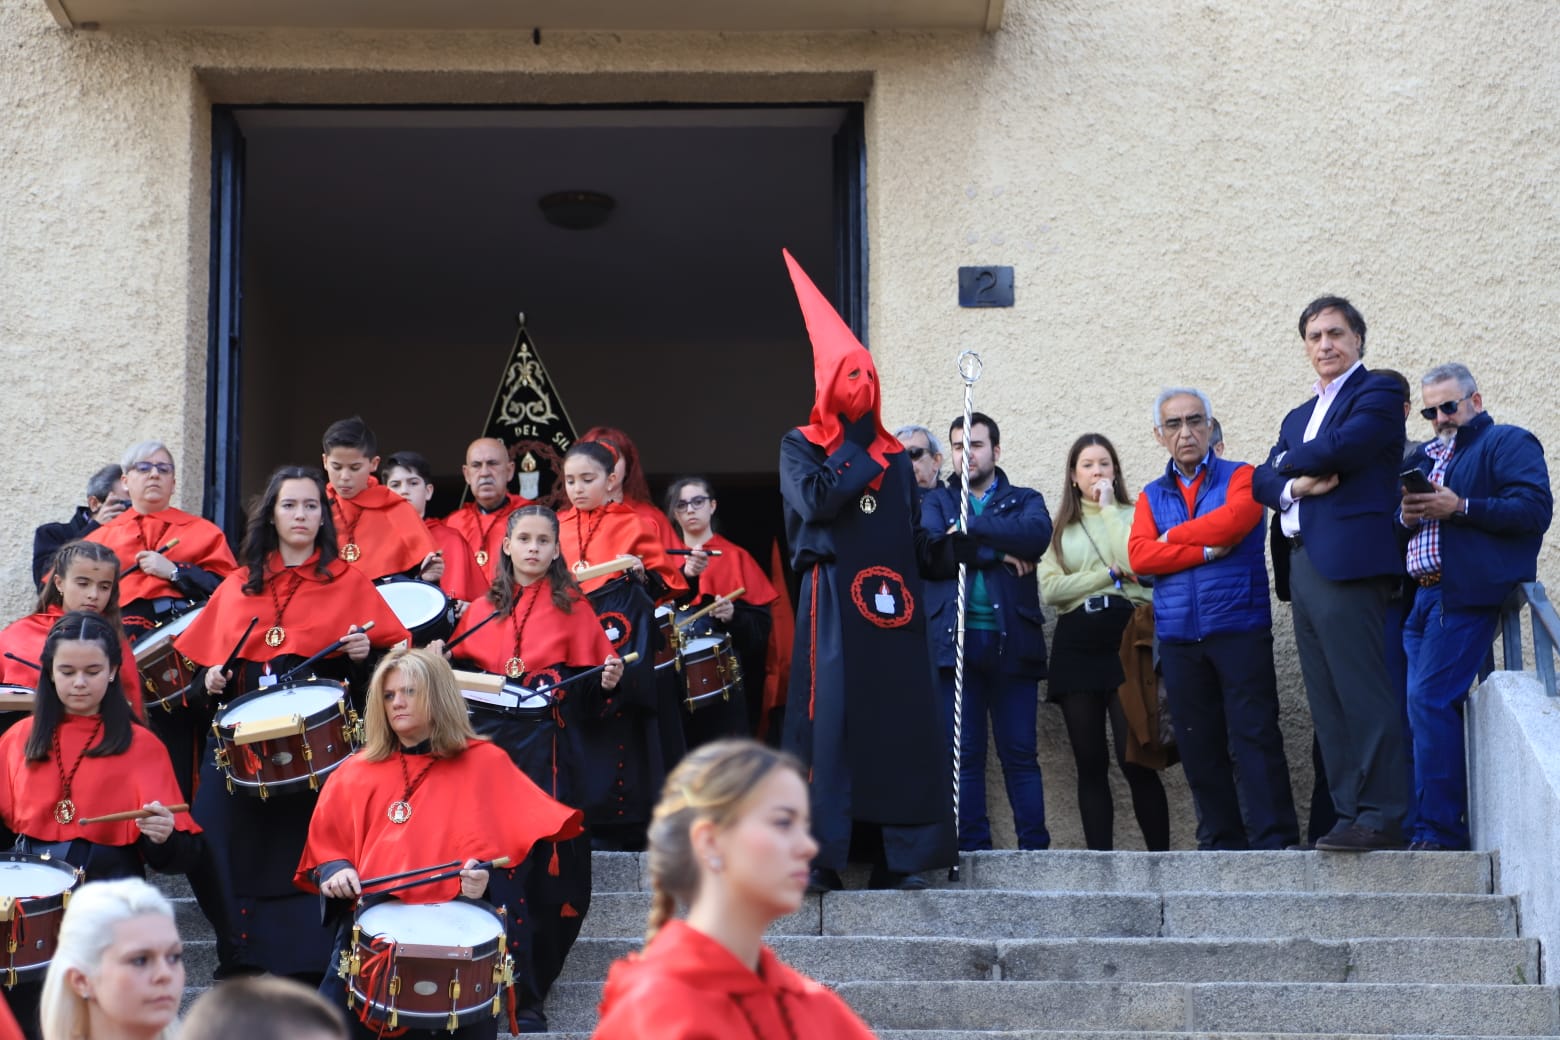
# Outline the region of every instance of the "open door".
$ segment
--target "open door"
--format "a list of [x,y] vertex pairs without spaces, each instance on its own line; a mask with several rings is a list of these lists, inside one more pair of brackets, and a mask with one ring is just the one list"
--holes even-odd
[[243,134],[231,110],[219,105],[213,109],[212,142],[213,147],[209,329],[207,376],[207,430],[204,515],[223,529],[234,543],[240,538],[243,525],[239,444],[241,394],[240,377],[241,347],[240,337],[242,294],[241,271],[245,151]]
[[836,303],[841,315],[864,346],[870,347],[867,324],[867,232],[865,198],[866,168],[863,106],[858,103],[849,106],[842,124],[834,135],[834,220],[837,261],[836,268]]

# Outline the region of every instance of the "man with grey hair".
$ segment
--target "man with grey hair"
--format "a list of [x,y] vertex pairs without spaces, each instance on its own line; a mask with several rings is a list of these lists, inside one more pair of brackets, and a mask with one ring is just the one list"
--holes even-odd
[[1153,606],[1162,667],[1177,744],[1196,808],[1198,848],[1228,850],[1286,848],[1299,837],[1279,719],[1263,526],[1264,509],[1251,496],[1252,466],[1220,458],[1209,447],[1213,410],[1206,393],[1187,387],[1161,391],[1153,411],[1154,435],[1172,456],[1163,475],[1146,486],[1138,499],[1129,542],[1129,560],[1135,574],[1155,576]]
[[36,527],[33,544],[33,573],[35,584],[40,588],[59,548],[67,542],[85,536],[116,517],[130,504],[122,483],[122,467],[117,464],[108,464],[89,477],[86,489],[86,505],[77,507],[70,521],[46,524]]
[[927,426],[916,424],[907,424],[896,430],[896,436],[905,447],[907,455],[911,462],[917,486],[923,492],[938,488],[943,455],[942,446],[935,434]]
[[1535,580],[1537,554],[1552,517],[1552,497],[1543,448],[1535,436],[1520,427],[1495,423],[1485,408],[1474,378],[1464,365],[1453,363],[1433,367],[1422,379],[1423,414],[1436,435],[1407,460],[1399,520],[1411,534],[1407,549],[1407,572],[1420,585],[1402,634],[1408,662],[1408,710],[1412,737],[1417,815],[1411,848],[1422,850],[1469,849],[1463,705],[1493,638],[1502,604],[1517,583]]

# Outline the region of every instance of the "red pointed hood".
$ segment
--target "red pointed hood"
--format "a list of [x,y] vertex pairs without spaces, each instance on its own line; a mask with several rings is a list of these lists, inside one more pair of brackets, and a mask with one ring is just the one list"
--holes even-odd
[[839,413],[855,418],[871,410],[877,433],[868,453],[886,468],[889,454],[903,450],[901,444],[882,424],[878,375],[870,354],[788,251],[783,252],[814,351],[815,399],[807,426],[797,427],[807,440],[832,454],[845,439]]

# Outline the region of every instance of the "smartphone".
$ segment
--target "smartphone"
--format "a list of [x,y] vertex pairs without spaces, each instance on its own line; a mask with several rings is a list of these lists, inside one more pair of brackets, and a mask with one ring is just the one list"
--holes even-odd
[[1417,469],[1409,469],[1400,473],[1400,482],[1407,492],[1414,494],[1423,494],[1432,493],[1437,490],[1436,486],[1430,482],[1423,472]]

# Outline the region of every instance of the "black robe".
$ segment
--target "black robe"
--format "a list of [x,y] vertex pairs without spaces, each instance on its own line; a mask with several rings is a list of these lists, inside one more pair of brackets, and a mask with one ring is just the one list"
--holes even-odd
[[[886,869],[907,874],[951,865],[957,860],[952,823],[951,760],[941,724],[925,623],[921,579],[956,576],[950,539],[930,536],[914,521],[912,469],[905,455],[893,452],[884,471],[865,450],[847,442],[830,456],[793,429],[781,441],[780,477],[792,564],[803,576],[799,597],[784,746],[810,767],[814,832],[820,845],[816,865],[839,870],[848,858],[852,823],[881,825]],[[868,487],[880,473],[884,476],[878,489]]]

